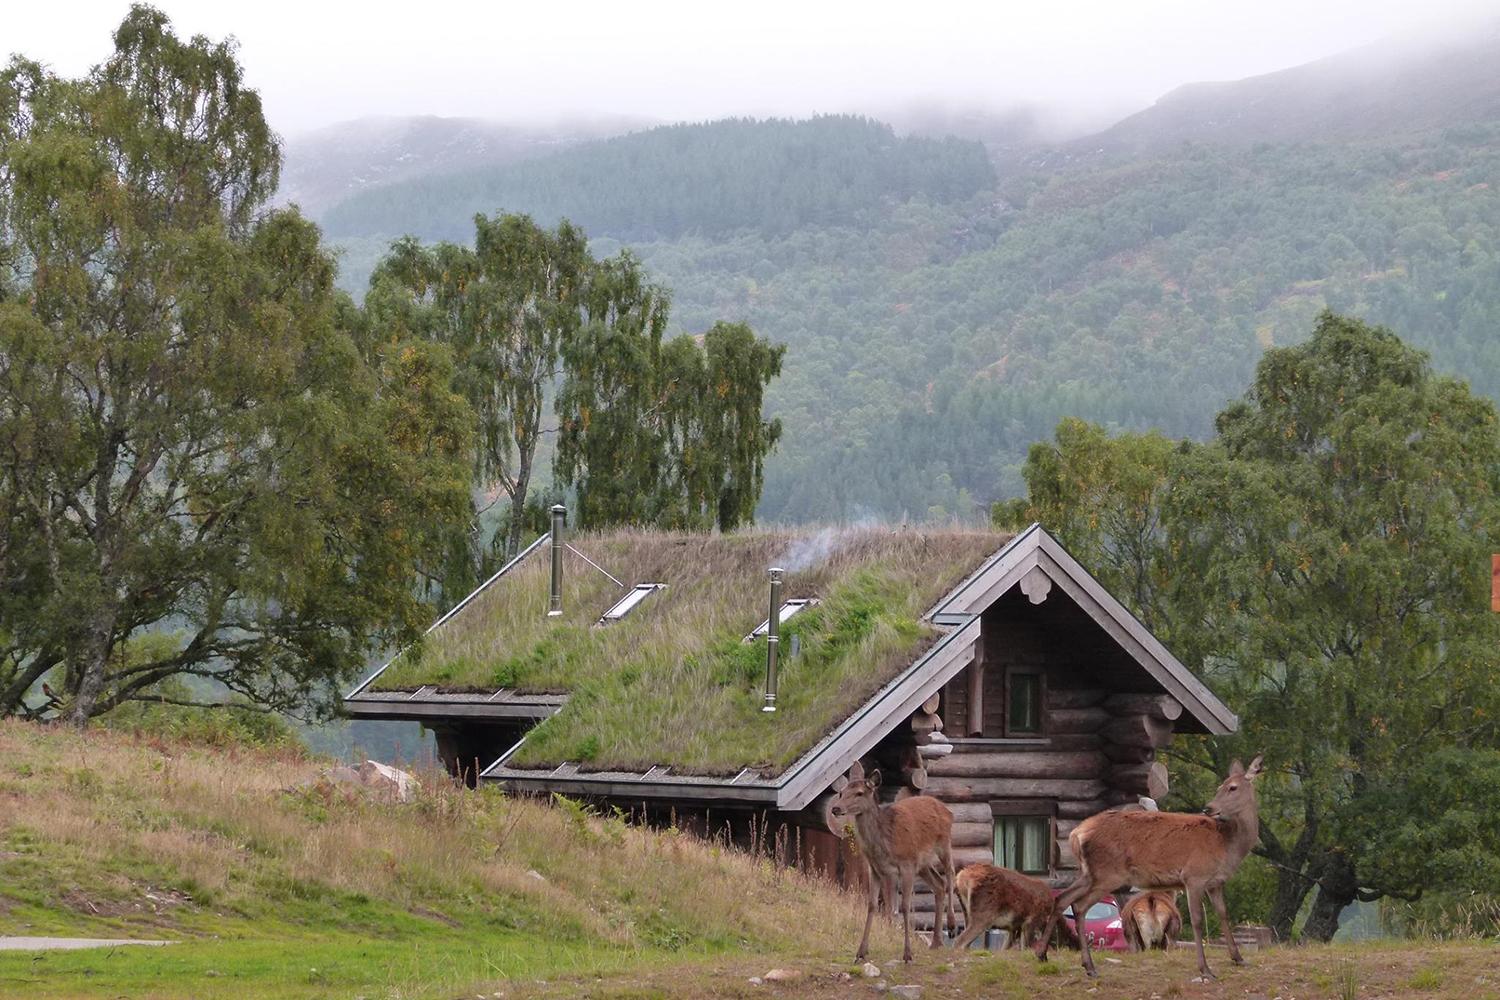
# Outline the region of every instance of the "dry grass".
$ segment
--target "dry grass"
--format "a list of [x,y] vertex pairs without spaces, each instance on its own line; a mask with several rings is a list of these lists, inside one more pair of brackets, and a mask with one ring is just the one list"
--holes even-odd
[[133,934],[145,928],[186,936],[268,934],[288,925],[350,931],[393,940],[458,927],[477,943],[485,934],[507,931],[628,953],[786,946],[802,939],[797,914],[817,913],[817,936],[829,942],[858,933],[858,903],[812,880],[682,835],[663,835],[537,802],[454,788],[441,774],[426,774],[418,800],[405,805],[385,803],[315,780],[321,765],[295,756],[203,751],[100,732],[79,734],[0,722],[0,933]]
[[[547,620],[548,560],[541,549],[377,678],[377,688],[407,690],[426,683],[457,690],[568,691],[572,696],[563,712],[533,732],[513,762],[530,767],[574,760],[596,768],[644,769],[660,763],[691,773],[724,774],[748,765],[776,774],[917,655],[936,635],[918,619],[935,601],[1004,544],[1006,536],[985,532],[866,529],[811,533],[764,531],[712,536],[627,532],[577,538],[574,546],[627,583],[659,582],[668,584],[623,621],[600,628],[594,622],[622,591],[601,574],[569,553],[562,618]],[[779,713],[769,720],[759,711],[764,649],[740,641],[766,617],[767,567],[786,565],[785,599],[818,596],[823,604],[787,622],[786,633],[800,638],[802,654],[783,663]]]

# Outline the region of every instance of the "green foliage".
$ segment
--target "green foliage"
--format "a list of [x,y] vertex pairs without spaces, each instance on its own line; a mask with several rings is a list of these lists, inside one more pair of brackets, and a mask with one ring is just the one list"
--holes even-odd
[[[418,563],[446,520],[462,514],[466,408],[450,391],[446,357],[424,344],[390,339],[362,355],[353,306],[333,287],[334,265],[314,226],[292,211],[265,211],[281,161],[255,92],[244,87],[231,44],[175,38],[162,14],[135,6],[116,32],[114,54],[81,80],[64,80],[19,57],[0,76],[0,538],[0,716],[17,712],[34,683],[48,677],[67,716],[80,723],[177,676],[207,676],[246,698],[279,707],[301,706],[360,669],[372,649],[412,637],[429,615],[412,587]],[[152,631],[169,631],[179,640],[152,660],[122,665],[124,645]]]
[[1268,351],[1245,398],[1220,413],[1213,443],[1169,449],[1162,441],[1063,424],[1056,444],[1034,448],[1026,470],[1036,502],[1025,514],[1055,519],[1065,544],[1100,557],[1096,567],[1108,586],[1132,601],[1175,651],[1202,667],[1213,685],[1242,716],[1241,735],[1188,753],[1187,759],[1218,775],[1231,754],[1263,749],[1283,780],[1270,782],[1263,797],[1262,853],[1279,867],[1269,919],[1285,937],[1313,885],[1317,886],[1304,933],[1326,940],[1346,903],[1494,879],[1500,843],[1476,826],[1492,807],[1480,790],[1493,787],[1500,708],[1500,625],[1488,609],[1485,572],[1500,516],[1500,445],[1495,408],[1458,381],[1433,374],[1426,358],[1384,329],[1325,313],[1307,344]]

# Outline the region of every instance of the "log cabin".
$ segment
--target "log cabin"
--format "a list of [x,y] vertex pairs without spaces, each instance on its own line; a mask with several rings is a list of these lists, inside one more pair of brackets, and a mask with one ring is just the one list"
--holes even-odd
[[521,793],[562,794],[621,808],[639,819],[720,837],[852,880],[861,871],[825,811],[832,783],[857,760],[883,771],[888,796],[926,793],[954,811],[955,866],[986,860],[1060,883],[1074,866],[1067,833],[1093,812],[1166,794],[1169,774],[1157,754],[1178,733],[1228,734],[1237,717],[1040,525],[1013,535],[971,530],[874,527],[752,531],[709,535],[631,531],[566,536],[561,508],[554,508],[552,528],[345,698],[355,718],[417,720],[435,732],[439,754],[455,776]]

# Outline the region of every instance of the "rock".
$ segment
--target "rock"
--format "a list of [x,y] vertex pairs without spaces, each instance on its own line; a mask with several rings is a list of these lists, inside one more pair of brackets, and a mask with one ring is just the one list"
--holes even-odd
[[421,786],[413,776],[396,768],[371,760],[366,760],[358,767],[358,773],[361,784],[382,793],[399,802],[410,802]]
[[526,874],[533,879],[543,882],[547,881],[546,877],[534,870],[528,870]]
[[748,981],[750,985],[757,986],[763,985],[763,981],[761,977],[755,976],[757,977],[750,977]]
[[865,962],[861,968],[862,975],[866,978],[876,978],[880,976],[881,971],[877,966],[870,962]]
[[887,995],[898,1000],[919,1000],[922,994],[923,987],[919,985],[897,985],[890,987]]
[[762,977],[764,981],[771,982],[783,982],[794,981],[802,978],[803,974],[800,970],[776,968],[769,971]]

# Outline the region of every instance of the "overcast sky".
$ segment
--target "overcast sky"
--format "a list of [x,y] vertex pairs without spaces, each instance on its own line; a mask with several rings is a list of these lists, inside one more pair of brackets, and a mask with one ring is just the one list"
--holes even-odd
[[[274,127],[286,134],[360,116],[425,113],[533,121],[577,114],[617,114],[676,120],[747,114],[882,111],[930,102],[968,108],[1041,104],[1075,112],[1134,110],[1185,81],[1236,78],[1274,70],[1394,35],[1452,29],[1500,8],[1496,0],[993,0],[985,2],[822,3],[817,0],[755,0],[743,3],[567,0],[323,3],[318,0],[261,0],[255,3],[160,0],[179,32],[237,37],[249,84],[261,92]],[[81,72],[107,55],[110,33],[129,7],[123,0],[10,3],[0,23],[0,52],[20,52],[69,75]]]

